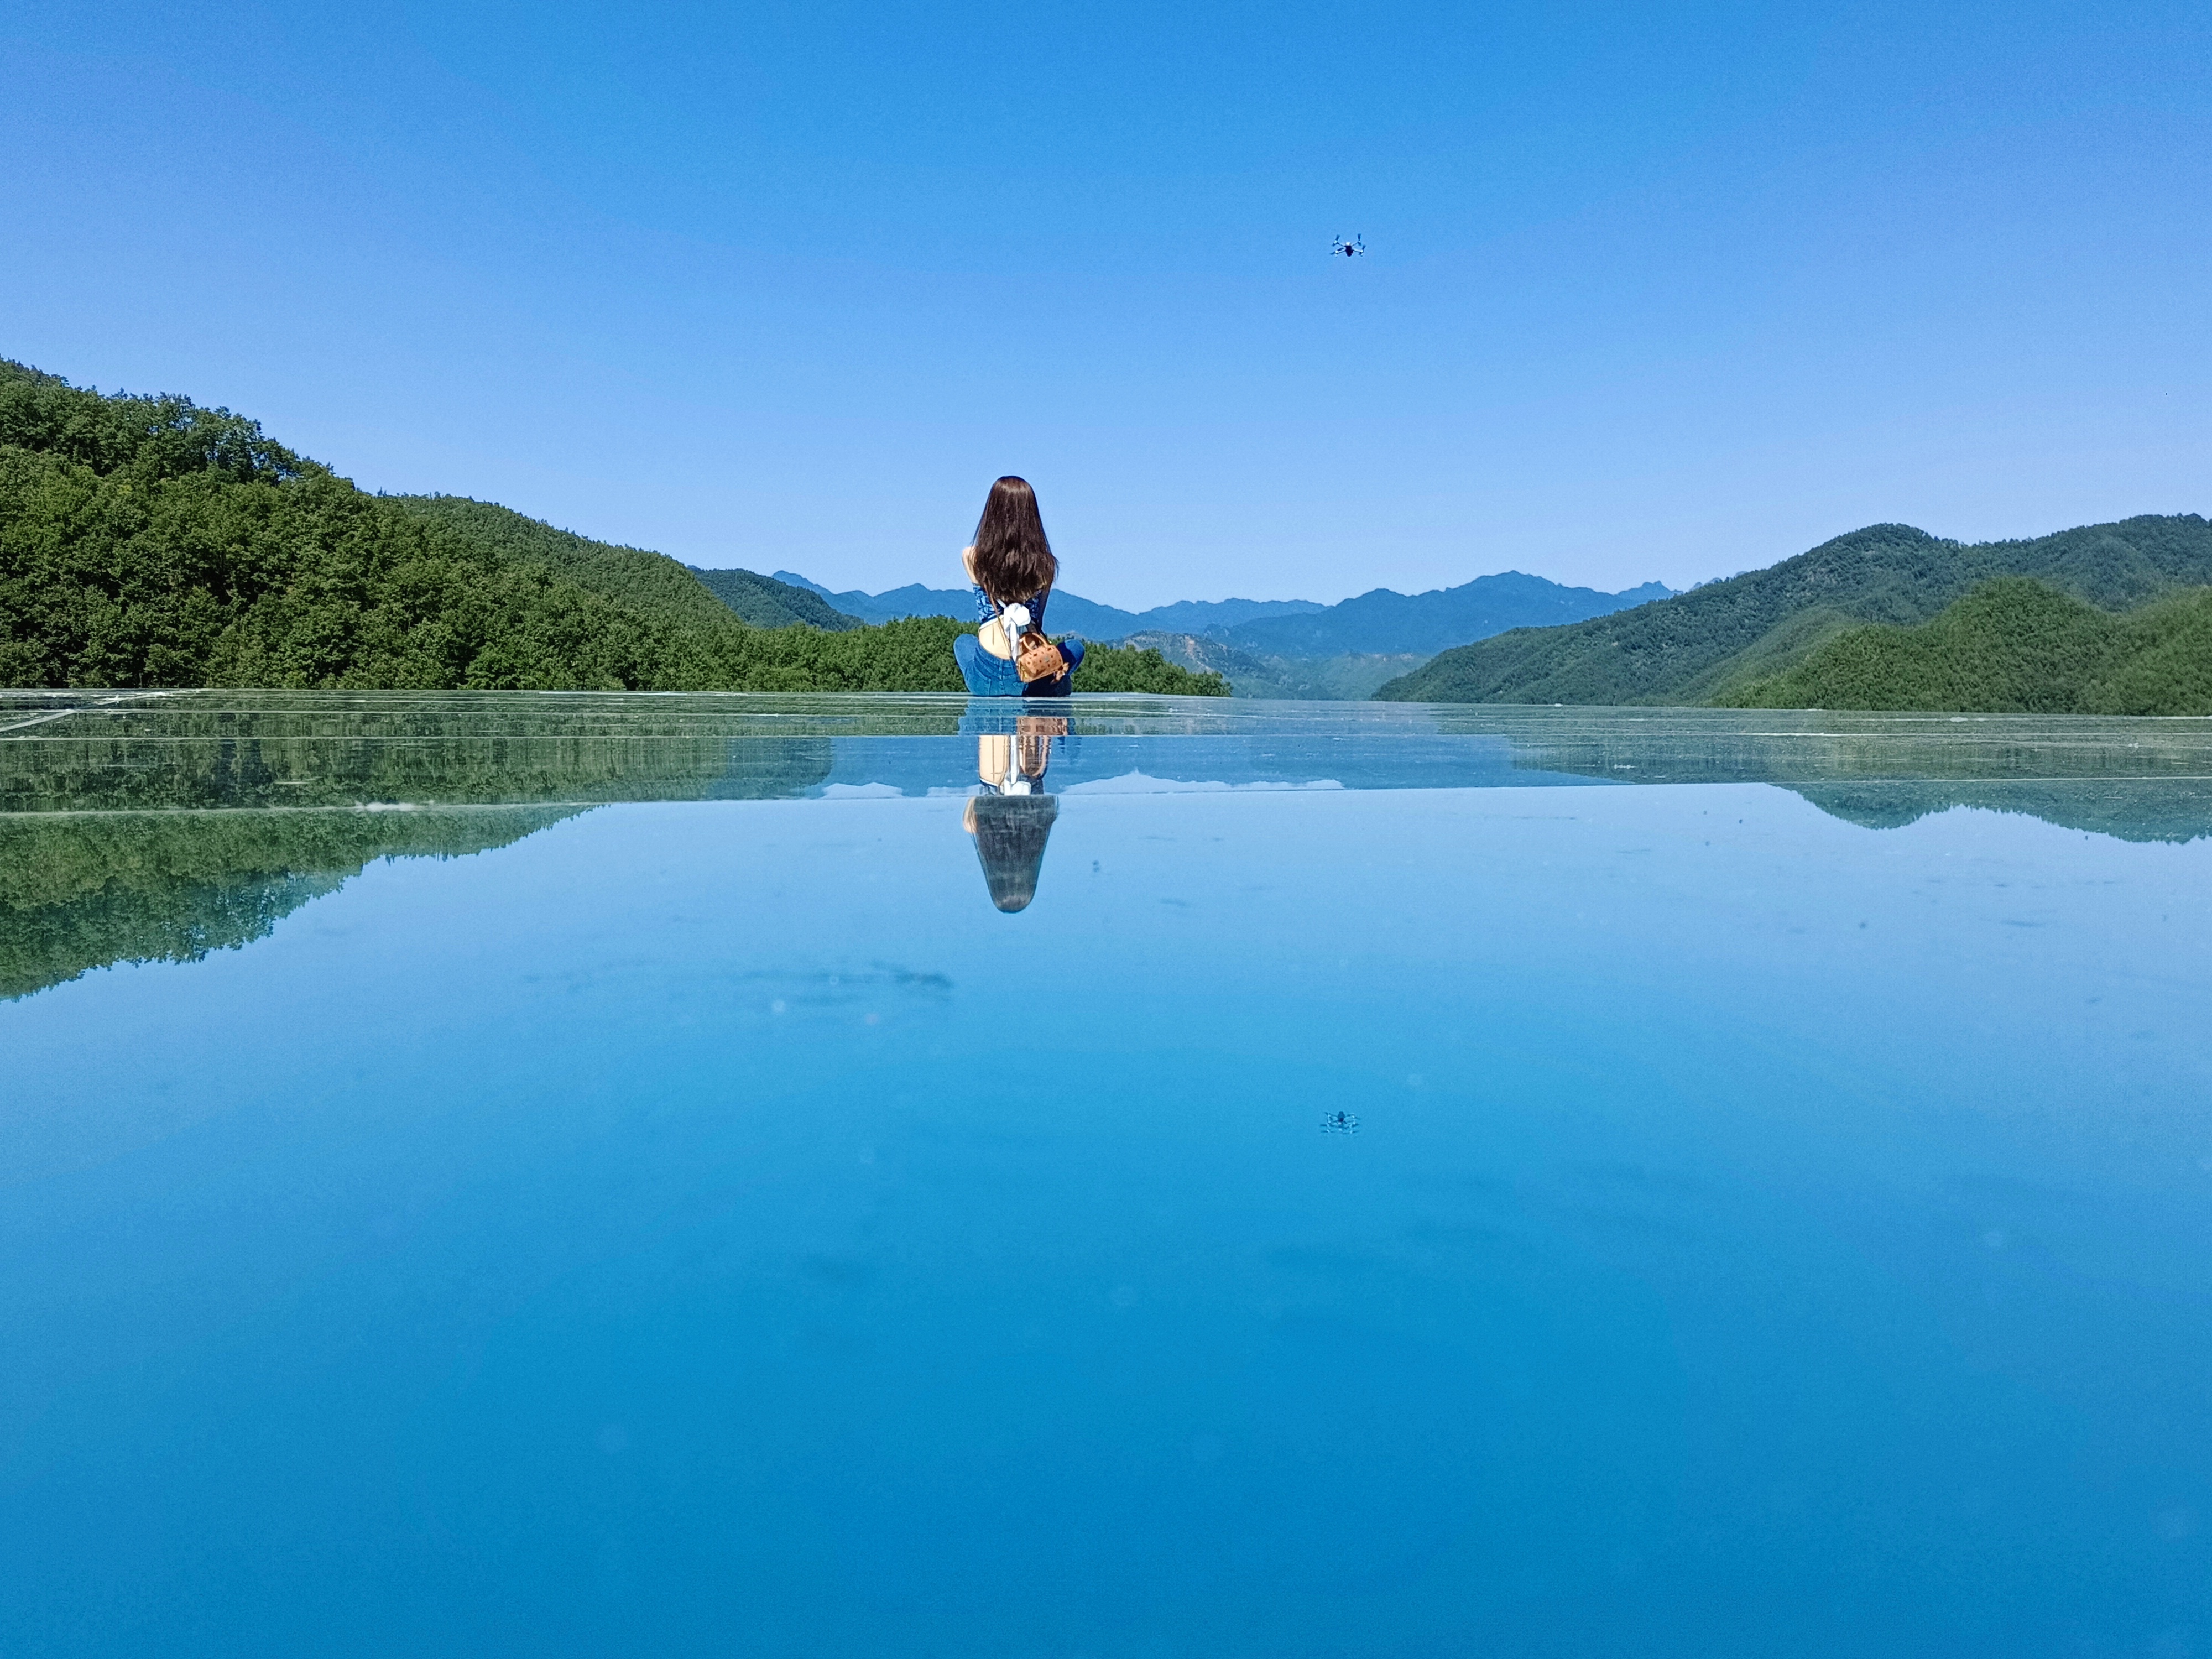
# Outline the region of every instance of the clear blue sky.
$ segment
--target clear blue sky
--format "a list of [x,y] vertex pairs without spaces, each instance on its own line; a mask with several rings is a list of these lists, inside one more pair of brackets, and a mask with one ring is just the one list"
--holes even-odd
[[[0,352],[106,389],[175,390],[234,407],[370,489],[462,492],[701,563],[794,568],[836,586],[947,581],[990,477],[1013,470],[1036,482],[1071,589],[1114,604],[1424,588],[1509,567],[1606,586],[1727,574],[1879,520],[1974,539],[2212,503],[2212,6],[2192,3],[1604,6],[851,4],[179,6],[71,1],[0,18]],[[1365,259],[1328,258],[1337,233],[1364,234]]]

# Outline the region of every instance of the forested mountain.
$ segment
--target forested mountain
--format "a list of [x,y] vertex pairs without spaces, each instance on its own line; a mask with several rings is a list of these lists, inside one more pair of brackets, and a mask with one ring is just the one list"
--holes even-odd
[[656,552],[590,539],[499,505],[455,495],[379,495],[408,518],[450,532],[455,540],[511,564],[541,568],[614,602],[709,629],[726,626],[726,604],[709,592],[680,562]]
[[[419,520],[452,529],[468,540],[516,562],[544,567],[609,598],[663,609],[708,625],[720,626],[724,608],[757,628],[777,629],[803,624],[842,632],[860,625],[857,619],[837,612],[811,592],[742,569],[702,570],[649,550],[592,540],[493,503],[447,495],[380,496]],[[702,587],[715,603],[701,599]]]
[[1926,623],[1911,628],[1875,623],[1835,635],[1786,672],[1734,688],[1716,701],[1741,707],[2180,715],[2212,714],[2212,588],[2191,588],[2120,615],[2111,614],[2032,577],[2004,577],[1982,584]]
[[1903,525],[1875,526],[1837,538],[1771,568],[1709,584],[1650,605],[1560,628],[1516,630],[1447,653],[1375,694],[1381,698],[1413,701],[1607,704],[1682,704],[1727,700],[1739,688],[1787,672],[1836,635],[1863,623],[1917,624],[1929,620],[1979,583],[2002,575],[2031,575],[2106,611],[2125,610],[2185,586],[2212,583],[2212,525],[2195,514],[2143,517],[2030,539],[1962,545]]
[[373,496],[264,437],[254,422],[180,398],[103,397],[17,365],[0,363],[0,682],[21,685],[705,685],[741,664],[721,630],[643,595],[620,599],[618,576],[591,586],[545,565],[526,562]]
[[[19,364],[0,361],[0,685],[137,687],[204,685],[378,688],[959,690],[947,623],[902,623],[888,629],[753,628],[676,560],[574,536],[494,505],[454,497],[376,497],[265,437],[253,421],[179,397],[105,396]],[[1216,683],[1141,653],[1101,653],[1078,675],[1077,688],[1211,693]]]

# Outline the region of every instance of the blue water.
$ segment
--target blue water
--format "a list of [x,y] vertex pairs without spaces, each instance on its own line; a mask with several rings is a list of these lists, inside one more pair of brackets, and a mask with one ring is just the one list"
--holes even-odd
[[[1959,804],[1874,828],[1769,781],[1620,785],[1615,766],[1680,771],[1679,726],[1644,734],[1653,760],[1541,772],[1527,733],[1452,735],[1450,731],[1300,732],[1348,763],[1223,765],[1222,738],[1094,733],[1048,775],[1059,807],[1029,908],[994,910],[963,818],[971,738],[850,736],[782,799],[616,801],[467,857],[392,859],[289,897],[262,937],[191,960],[102,966],[0,1005],[0,1653],[27,1655],[2182,1655],[2212,1652],[2212,852],[2181,784],[2094,778],[2034,813]],[[1925,791],[1924,760],[1801,788]],[[1952,791],[2043,787],[2045,754]]]

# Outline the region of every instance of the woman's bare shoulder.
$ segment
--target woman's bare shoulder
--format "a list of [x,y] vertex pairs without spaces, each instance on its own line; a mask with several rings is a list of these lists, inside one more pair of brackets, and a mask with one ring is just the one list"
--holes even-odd
[[974,546],[970,544],[962,550],[961,559],[963,567],[972,582],[975,580],[974,562],[975,553]]

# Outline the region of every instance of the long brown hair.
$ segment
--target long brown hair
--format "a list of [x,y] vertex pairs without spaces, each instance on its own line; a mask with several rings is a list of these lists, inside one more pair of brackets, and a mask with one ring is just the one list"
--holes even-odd
[[1024,478],[1008,475],[997,479],[991,489],[974,537],[974,569],[978,583],[995,605],[1028,603],[1049,588],[1056,579],[1057,562],[1048,543],[1034,489]]

